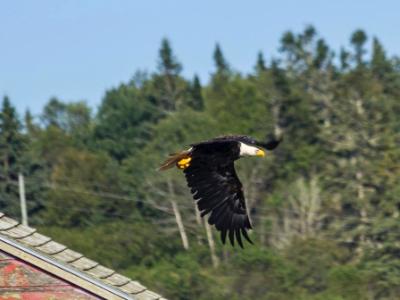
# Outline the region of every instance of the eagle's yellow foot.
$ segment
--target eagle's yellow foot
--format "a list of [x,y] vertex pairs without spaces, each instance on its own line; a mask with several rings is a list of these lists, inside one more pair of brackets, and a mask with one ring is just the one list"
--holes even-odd
[[177,164],[178,168],[183,169],[184,169],[190,166],[190,162],[192,158],[190,157],[186,157],[188,158],[184,158],[177,162]]

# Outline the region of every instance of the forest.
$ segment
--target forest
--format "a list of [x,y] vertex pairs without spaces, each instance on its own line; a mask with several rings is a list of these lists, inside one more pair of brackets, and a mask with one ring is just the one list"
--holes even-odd
[[[247,74],[236,70],[224,55],[222,45],[217,44],[210,57],[215,63],[208,82],[201,82],[198,76],[186,79],[182,74],[182,65],[173,50],[173,42],[166,38],[161,41],[157,59],[157,69],[152,71],[132,70],[132,78],[106,91],[98,108],[90,107],[82,100],[51,98],[38,116],[29,111],[17,112],[11,98],[4,94],[0,110],[0,211],[20,220],[18,173],[25,177],[29,225],[89,257],[134,279],[170,299],[323,299],[327,300],[362,299],[400,299],[400,57],[389,57],[379,39],[359,30],[353,31],[342,49],[332,49],[313,26],[306,26],[301,32],[283,32],[276,57],[255,50],[254,69]],[[157,172],[159,165],[170,153],[188,148],[189,144],[225,134],[245,134],[264,140],[283,135],[282,144],[264,158],[243,158],[235,164],[243,186],[254,229],[249,234],[255,245],[246,244],[244,249],[221,244],[218,232],[200,217],[181,171]]]

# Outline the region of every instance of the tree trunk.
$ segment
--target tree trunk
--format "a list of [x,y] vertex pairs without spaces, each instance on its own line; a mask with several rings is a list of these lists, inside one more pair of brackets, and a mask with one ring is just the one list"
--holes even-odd
[[368,223],[367,208],[367,204],[365,200],[365,193],[363,183],[363,174],[360,170],[356,172],[357,188],[357,197],[360,204],[361,202],[360,219],[360,233],[361,231],[360,238],[360,242],[356,250],[356,260],[358,261],[363,256],[364,252],[364,248],[367,242],[366,235],[366,224]]
[[186,232],[184,227],[179,209],[177,204],[175,200],[175,193],[173,187],[172,181],[168,179],[168,185],[170,197],[170,200],[175,217],[178,228],[181,238],[184,250],[188,250],[189,248],[189,244]]
[[212,233],[211,228],[206,219],[204,219],[204,223],[206,230],[208,243],[209,245],[210,252],[212,263],[214,268],[217,268],[219,265],[219,259],[216,253],[214,241]]
[[[195,202],[194,203],[194,207],[196,220],[197,226],[198,224],[199,229],[202,229],[202,222],[199,210],[198,211],[197,206]],[[199,231],[195,233],[197,234],[196,235],[199,246],[203,244],[201,234],[198,233],[200,233]]]
[[283,130],[282,129],[279,124],[280,116],[280,108],[279,104],[276,104],[273,108],[272,110],[274,119],[274,134],[276,138],[280,138],[282,135]]
[[260,244],[261,248],[264,249],[266,245],[266,228],[265,219],[261,218],[259,222],[260,226],[259,226]]

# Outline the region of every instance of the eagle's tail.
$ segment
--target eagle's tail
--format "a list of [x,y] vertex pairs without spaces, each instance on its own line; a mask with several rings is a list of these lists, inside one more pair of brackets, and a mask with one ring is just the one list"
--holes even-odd
[[172,168],[176,164],[179,168],[183,169],[188,166],[191,159],[190,156],[190,151],[188,150],[184,150],[184,151],[177,153],[172,153],[162,164],[158,169],[159,171],[163,171]]

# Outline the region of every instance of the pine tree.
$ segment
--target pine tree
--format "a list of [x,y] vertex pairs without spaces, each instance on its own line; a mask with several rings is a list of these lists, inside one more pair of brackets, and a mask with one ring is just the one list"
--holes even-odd
[[365,52],[364,46],[367,40],[367,36],[363,30],[357,30],[352,34],[351,39],[351,44],[353,45],[355,52],[355,59],[357,67],[361,67],[363,64],[363,56]]
[[284,33],[280,41],[281,45],[279,50],[284,53],[288,53],[288,61],[292,63],[294,63],[295,58],[296,46],[296,38],[292,32],[290,31],[288,31]]
[[339,56],[340,60],[340,68],[342,72],[347,70],[349,67],[349,59],[350,55],[348,51],[346,51],[343,47],[342,49],[341,47]]
[[259,74],[266,71],[267,70],[265,60],[263,55],[261,51],[260,51],[257,56],[257,61],[255,67],[256,73]]
[[7,177],[11,174],[10,172],[16,171],[14,168],[17,162],[19,154],[22,150],[23,145],[23,141],[22,136],[20,132],[21,128],[21,125],[14,107],[11,104],[9,99],[6,95],[3,99],[2,107],[0,115],[0,155],[1,165],[4,172]]
[[163,38],[161,44],[161,46],[159,52],[159,57],[158,68],[161,74],[168,76],[178,76],[182,70],[182,66],[178,61],[173,53],[169,40],[167,38]]
[[323,39],[320,39],[317,41],[316,50],[313,66],[319,69],[323,67],[324,67],[324,63],[325,63],[329,55],[329,49],[327,45]]
[[29,109],[27,110],[26,110],[24,118],[25,128],[26,130],[29,135],[33,134],[33,133],[37,128],[35,124],[34,123],[33,117]]
[[320,52],[319,55],[323,54],[321,50],[329,50],[327,49],[323,49],[323,39],[319,46],[318,43],[315,43],[316,32],[315,28],[311,26],[307,26],[301,34],[295,34],[289,31],[284,34],[281,39],[281,44],[280,51],[285,54],[286,57],[285,62],[287,65],[289,73],[294,72],[298,73],[302,73],[313,67],[317,66],[318,68],[318,63],[321,63],[321,58],[324,59],[325,57],[319,57],[313,52]]
[[168,39],[164,38],[161,43],[161,46],[159,52],[159,56],[158,67],[159,73],[153,77],[155,93],[155,97],[164,111],[169,112],[176,111],[179,105],[183,102],[184,94],[187,89],[187,83],[179,76],[182,69],[182,65],[178,61],[173,52],[172,48]]
[[6,95],[3,99],[2,107],[0,113],[0,195],[0,210],[5,211],[15,216],[18,205],[18,194],[15,184],[18,178],[18,172],[20,172],[20,161],[22,152],[24,148],[24,140],[20,131],[21,129],[21,124],[19,120],[15,109],[10,102],[9,98]]
[[150,86],[155,81],[160,85],[164,82],[158,75],[153,82],[145,82],[144,86],[141,90],[132,85],[128,85],[122,84],[118,87],[107,91],[100,106],[96,117],[97,121],[94,129],[93,136],[94,142],[98,148],[106,152],[117,161],[121,161],[136,151],[141,149],[144,137],[148,131],[148,124],[155,122],[160,118],[160,109],[154,105],[162,101],[159,90],[157,95],[154,87]]
[[204,109],[204,100],[202,94],[202,89],[199,77],[195,74],[193,81],[190,86],[190,99],[188,105],[195,110],[196,110],[200,111]]
[[371,69],[372,72],[374,76],[378,79],[384,79],[386,75],[392,71],[391,65],[389,61],[387,60],[385,51],[382,45],[376,37],[373,40],[372,50]]
[[225,59],[221,49],[218,43],[217,43],[215,47],[214,54],[213,53],[214,62],[216,69],[216,74],[221,75],[226,75],[230,72],[230,68],[228,63]]
[[288,80],[287,80],[285,72],[279,66],[278,62],[274,59],[271,63],[271,70],[273,78],[274,85],[279,92],[285,97],[289,96],[290,91],[289,84]]

